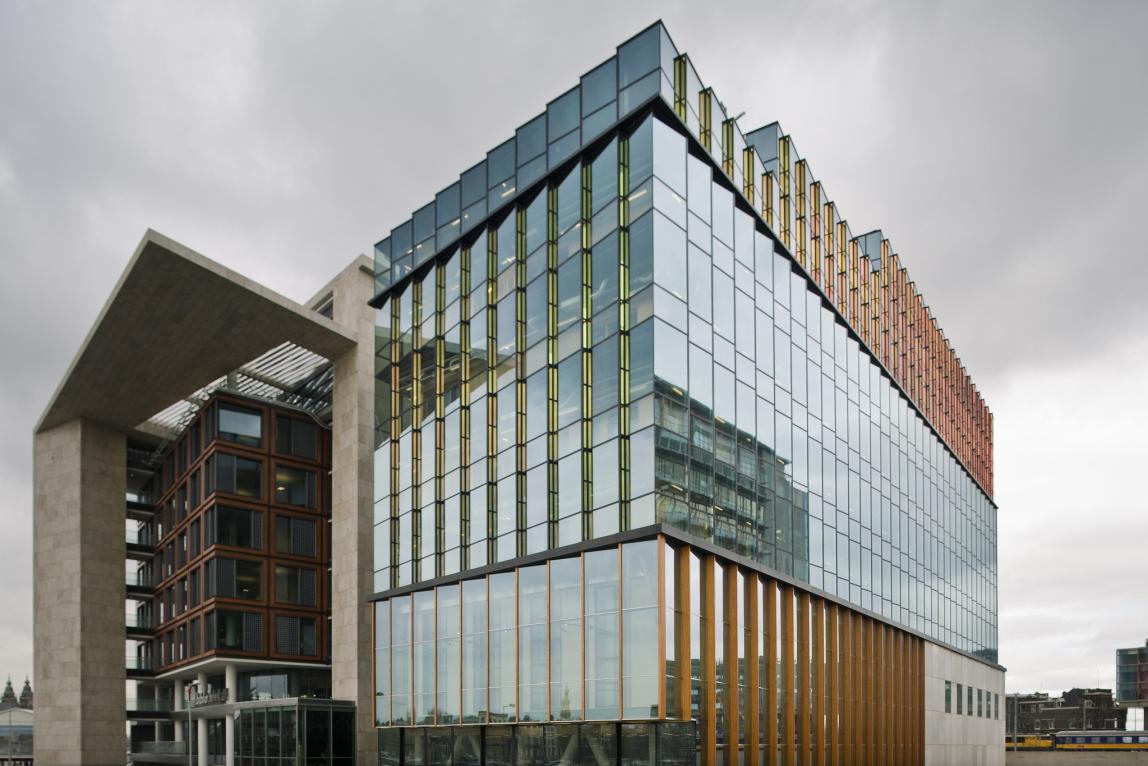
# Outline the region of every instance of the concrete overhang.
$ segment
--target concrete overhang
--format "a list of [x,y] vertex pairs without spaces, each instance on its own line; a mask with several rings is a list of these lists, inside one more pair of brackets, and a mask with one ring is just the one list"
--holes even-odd
[[37,433],[82,417],[128,433],[161,410],[282,343],[290,342],[332,360],[356,346],[354,335],[330,319],[308,309],[152,230],[147,231],[36,426]]

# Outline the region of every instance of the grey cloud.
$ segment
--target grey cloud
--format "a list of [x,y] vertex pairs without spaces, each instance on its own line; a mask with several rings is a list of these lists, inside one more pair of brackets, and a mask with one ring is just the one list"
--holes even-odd
[[[32,425],[142,233],[149,225],[297,299],[423,204],[633,33],[660,15],[707,80],[747,127],[779,119],[858,233],[879,226],[889,235],[990,403],[1021,374],[1035,380],[1111,354],[1140,333],[1148,310],[1137,292],[1148,274],[1133,228],[1148,200],[1141,177],[1148,164],[1147,50],[1140,38],[1148,13],[1143,3],[795,3],[665,4],[358,3],[45,4],[0,4],[0,240],[0,355],[10,361],[0,397],[0,414],[13,436],[0,445],[0,473],[9,491],[0,540],[0,599],[25,631],[0,633],[0,672],[22,673],[30,658],[29,527]],[[1058,592],[1013,571],[1039,601]],[[998,464],[998,476],[1037,468]],[[999,428],[1007,428],[1012,412],[997,412]]]

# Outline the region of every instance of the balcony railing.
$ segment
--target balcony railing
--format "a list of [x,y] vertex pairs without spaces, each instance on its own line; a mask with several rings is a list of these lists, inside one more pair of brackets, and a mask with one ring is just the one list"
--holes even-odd
[[174,710],[173,701],[161,699],[136,699],[128,698],[126,704],[126,710],[140,712],[170,712]]
[[125,572],[125,582],[128,587],[137,587],[150,588],[154,587],[156,578],[154,576],[140,572]]
[[135,613],[129,613],[125,615],[126,628],[131,628],[144,630],[154,628],[156,624],[156,620],[149,615],[143,615]]
[[125,526],[126,543],[131,544],[149,546],[154,546],[155,542],[155,537],[154,532],[150,527],[141,525],[136,522],[129,520]]
[[153,754],[170,754],[174,755],[187,754],[188,742],[184,741],[177,742],[173,741],[156,741],[146,742],[138,742],[133,748],[134,752]]
[[143,657],[134,655],[126,655],[126,668],[129,670],[139,670],[143,671],[154,670],[156,666],[155,660],[150,657]]

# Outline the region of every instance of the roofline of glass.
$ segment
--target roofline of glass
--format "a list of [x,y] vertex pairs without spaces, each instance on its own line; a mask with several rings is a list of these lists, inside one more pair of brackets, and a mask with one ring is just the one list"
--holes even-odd
[[[396,274],[390,266],[397,260],[390,256],[395,233],[409,226],[413,228],[415,219],[421,215],[424,220],[433,214],[436,203],[432,202],[415,212],[415,216],[395,229],[375,246],[376,291],[369,305],[378,308],[389,292],[405,284],[409,278],[460,242],[466,232],[479,229],[482,223],[500,213],[526,194],[531,193],[551,175],[581,155],[601,138],[612,133],[622,124],[639,119],[652,109],[673,118],[665,121],[686,135],[695,154],[706,157],[717,172],[713,176],[731,191],[743,209],[750,212],[787,256],[791,263],[820,296],[823,305],[828,307],[929,427],[995,509],[999,510],[992,497],[942,436],[939,431],[824,292],[744,194],[722,169],[721,158],[713,155],[722,149],[716,142],[714,150],[707,150],[674,110],[674,60],[680,55],[660,19],[619,45],[615,56],[594,67],[581,77],[579,85],[565,92],[547,105],[547,111],[521,125],[514,136],[488,152],[487,159],[469,168],[458,181],[442,191],[440,196],[455,186],[465,185],[467,175],[490,163],[492,156],[517,141],[518,134],[543,117],[549,118],[551,107],[574,93],[581,93],[586,79],[613,62],[616,70],[626,52],[625,69],[633,59],[639,62],[624,78],[621,71],[615,73],[616,105],[623,100],[623,91],[637,92],[640,101],[615,110],[615,118],[609,125],[593,126],[593,133],[580,135],[578,146],[553,157],[550,151],[527,160],[525,165],[515,161],[516,174],[492,182],[487,172],[487,204],[498,187],[492,185],[515,179],[515,186],[500,196],[494,208],[484,204],[483,212],[462,231],[461,222],[458,232],[440,244],[434,229],[428,241],[410,240],[410,264],[402,274]],[[733,120],[734,141],[752,149],[758,156],[764,169],[777,162],[777,139],[785,134],[777,120],[744,134]],[[711,125],[723,125],[729,120],[724,106],[714,93],[711,106],[716,113]],[[880,243],[883,234],[879,228],[856,237],[866,251],[873,241]],[[527,175],[525,181],[518,180],[519,173],[541,159],[547,160],[535,176]],[[378,270],[380,257],[385,259],[391,272],[384,287]],[[687,82],[690,75],[701,81],[687,55]],[[801,158],[789,139],[791,162],[795,164]],[[424,255],[414,252],[422,245],[434,240]],[[641,47],[657,42],[655,55]],[[763,157],[758,145],[768,150],[771,160]],[[558,138],[559,144],[576,131],[572,131]],[[556,144],[547,137],[549,149]],[[847,226],[847,237],[854,238]],[[712,94],[713,88],[702,87]]]
[[435,200],[420,208],[375,245],[376,301],[389,289],[405,280],[406,276],[455,243],[484,220],[519,197],[521,192],[560,166],[627,117],[645,106],[656,94],[673,103],[673,63],[679,53],[660,19],[619,45],[614,56],[594,66],[580,77],[579,83],[548,103],[544,112],[520,125],[513,136],[488,152],[485,159],[467,169],[458,179],[435,195]]

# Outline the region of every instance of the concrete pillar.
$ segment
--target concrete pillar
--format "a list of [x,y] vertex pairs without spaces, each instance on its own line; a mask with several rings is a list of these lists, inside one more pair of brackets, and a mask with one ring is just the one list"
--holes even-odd
[[[234,766],[235,738],[235,722],[233,714],[228,714],[225,720],[225,766]],[[235,665],[229,663],[225,668],[225,682],[227,693],[227,703],[237,703],[237,671]]]
[[[200,718],[196,721],[197,739],[197,758],[198,766],[208,766],[208,742],[207,719]],[[197,693],[207,693],[207,677],[205,672],[199,672],[197,678]]]
[[126,725],[124,530],[126,491],[126,440],[124,434],[81,418],[34,434],[33,566],[34,598],[34,685],[36,692],[35,762],[57,766],[100,766],[123,763]]
[[174,741],[179,742],[184,740],[184,720],[178,715],[184,708],[184,683],[182,679],[176,679],[174,682],[174,689],[173,710],[177,715],[173,716],[174,730]]
[[362,257],[341,273],[333,283],[334,301],[333,320],[355,335],[359,344],[334,362],[332,473],[332,648],[332,697],[357,703],[357,763],[361,766],[376,764],[377,741],[373,711],[372,637],[373,613],[367,598],[373,593],[373,503],[374,311],[366,303],[372,297],[373,281],[370,262]]

